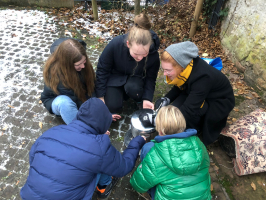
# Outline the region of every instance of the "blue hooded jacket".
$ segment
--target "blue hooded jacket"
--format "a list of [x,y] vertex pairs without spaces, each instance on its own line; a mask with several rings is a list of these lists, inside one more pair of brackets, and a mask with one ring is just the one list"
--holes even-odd
[[96,98],[91,98],[82,104],[75,119],[69,125],[60,125],[52,128],[43,133],[32,146],[29,157],[30,164],[29,175],[27,180],[21,191],[21,198],[25,200],[44,200],[48,199],[63,200],[91,199],[96,185],[96,178],[98,172],[112,176],[121,177],[129,173],[134,167],[139,151],[146,141],[140,136],[134,138],[122,155],[111,143],[108,135],[104,134],[110,126],[112,121],[112,116],[108,109],[102,101]]

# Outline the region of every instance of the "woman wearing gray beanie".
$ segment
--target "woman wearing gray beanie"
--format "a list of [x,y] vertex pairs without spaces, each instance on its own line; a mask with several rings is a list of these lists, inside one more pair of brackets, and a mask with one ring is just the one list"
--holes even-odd
[[187,124],[187,128],[194,128],[203,132],[203,143],[206,145],[213,143],[218,137],[222,129],[225,127],[228,115],[235,105],[235,100],[232,87],[227,77],[221,72],[208,64],[198,56],[198,47],[193,43],[188,41],[170,45],[161,55],[161,64],[167,83],[173,85],[173,88],[163,97],[157,100],[155,104],[155,109],[160,105],[166,105],[170,103],[180,109],[186,120]]

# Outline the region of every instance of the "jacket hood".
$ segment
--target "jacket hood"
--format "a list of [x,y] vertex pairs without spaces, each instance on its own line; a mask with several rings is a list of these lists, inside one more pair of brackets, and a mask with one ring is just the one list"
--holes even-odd
[[[193,129],[189,129],[182,133],[173,134],[171,138],[166,139],[162,140],[157,136],[154,140],[160,143],[155,143],[154,147],[157,154],[162,162],[169,168],[177,174],[182,175],[190,175],[196,173],[202,165],[202,162],[208,162],[210,161],[204,158],[204,145],[200,142],[198,137],[194,135],[196,135],[197,131]],[[161,136],[161,138],[168,137],[166,136]]]
[[159,38],[156,33],[152,30],[150,30],[152,37],[153,43],[150,48],[150,53],[157,51],[155,52],[157,52],[159,48],[160,44]]
[[112,115],[106,105],[100,99],[93,97],[88,100],[81,105],[77,114],[76,119],[77,120],[81,121],[86,124],[92,128],[99,134],[104,134],[109,128],[112,122]]

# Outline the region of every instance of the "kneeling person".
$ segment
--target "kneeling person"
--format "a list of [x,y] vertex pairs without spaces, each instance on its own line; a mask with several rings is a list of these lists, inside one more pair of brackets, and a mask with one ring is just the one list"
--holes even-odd
[[156,118],[156,129],[160,135],[155,137],[154,141],[148,143],[143,146],[141,153],[141,158],[142,162],[134,173],[130,181],[133,188],[140,193],[148,192],[151,196],[153,200],[170,200],[178,199],[187,200],[191,199],[206,200],[211,200],[211,193],[210,189],[211,181],[209,173],[209,169],[210,163],[208,154],[205,146],[196,135],[197,131],[194,129],[186,129],[186,121],[179,109],[171,105],[160,108]]
[[36,141],[31,148],[29,156],[30,168],[27,180],[20,193],[23,200],[47,199],[62,200],[70,200],[91,199],[96,187],[97,189],[98,197],[104,199],[110,194],[113,187],[117,182],[117,177],[122,177],[129,173],[134,167],[139,151],[145,142],[145,138],[140,136],[133,139],[122,155],[111,143],[107,131],[111,124],[112,120],[112,116],[105,104],[99,98],[91,98],[82,104],[75,119],[69,125],[60,125],[52,128],[43,133]]

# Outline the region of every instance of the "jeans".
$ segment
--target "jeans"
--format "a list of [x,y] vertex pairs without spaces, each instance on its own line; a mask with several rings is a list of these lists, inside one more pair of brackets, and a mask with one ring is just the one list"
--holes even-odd
[[[143,146],[143,147],[141,151],[140,158],[142,162],[143,160],[144,159],[146,155],[154,145],[154,144],[153,142],[149,142],[147,143]],[[151,196],[152,200],[154,200],[156,188],[156,186],[153,186],[155,187],[149,189],[147,192],[150,196]]]
[[112,179],[112,177],[108,175],[99,173],[97,175],[96,185],[95,187],[96,189],[97,184],[102,185],[100,186],[109,185],[111,183]]
[[58,115],[62,117],[63,121],[67,124],[69,124],[76,116],[78,112],[78,110],[77,106],[75,102],[73,102],[71,98],[65,95],[59,95],[53,100],[52,105],[52,110],[55,115]]

